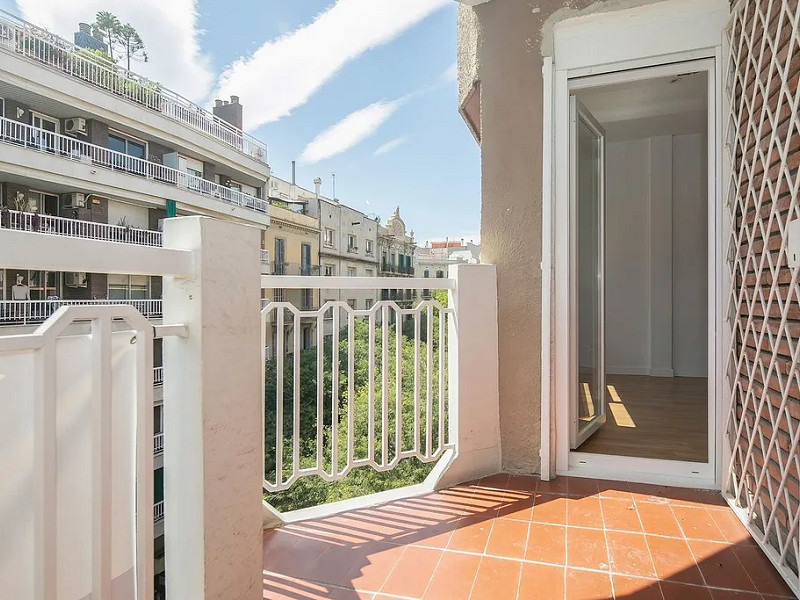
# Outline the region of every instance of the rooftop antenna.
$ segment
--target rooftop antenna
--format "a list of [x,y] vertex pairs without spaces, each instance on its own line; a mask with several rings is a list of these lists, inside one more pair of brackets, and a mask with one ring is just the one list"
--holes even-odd
[[336,175],[337,174],[333,173],[331,175],[332,179],[333,193],[333,200],[336,200],[335,181]]

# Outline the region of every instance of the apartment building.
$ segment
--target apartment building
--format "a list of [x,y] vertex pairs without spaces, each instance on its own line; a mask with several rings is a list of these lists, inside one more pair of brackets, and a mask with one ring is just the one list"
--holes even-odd
[[[0,12],[0,228],[103,240],[112,243],[160,246],[163,219],[181,215],[204,215],[240,222],[266,229],[270,221],[264,193],[270,174],[265,145],[242,132],[242,107],[237,98],[217,101],[211,112],[192,103],[175,92],[124,69],[87,50],[98,47],[84,24],[76,37],[82,48],[4,12]],[[131,303],[146,316],[157,321],[161,318],[161,278],[135,274],[58,272],[6,268],[0,256],[0,324],[6,333],[29,331],[63,304],[101,302]],[[163,473],[160,455],[164,445],[160,396],[157,392],[154,419],[156,547],[163,546]],[[155,345],[156,385],[162,375],[160,346]]]
[[[388,220],[385,226],[379,225],[378,234],[378,242],[381,261],[379,275],[383,277],[413,277],[415,273],[415,258],[416,246],[413,230],[407,233],[405,223],[400,216],[400,210],[399,205]],[[404,307],[410,308],[416,298],[415,290],[381,290],[381,300],[394,300]]]
[[[327,276],[376,277],[379,269],[378,250],[378,233],[379,225],[377,218],[347,206],[334,199],[325,198],[318,192],[322,182],[318,177],[315,181],[315,200],[308,204],[309,213],[318,219],[320,230],[320,264],[321,274]],[[377,292],[372,290],[355,290],[321,289],[321,301],[345,301],[353,308],[362,309],[371,307],[377,300]]]

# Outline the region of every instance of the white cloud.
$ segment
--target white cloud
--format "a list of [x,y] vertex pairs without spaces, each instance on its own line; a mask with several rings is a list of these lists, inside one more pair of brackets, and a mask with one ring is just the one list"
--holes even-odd
[[396,111],[405,100],[405,98],[392,101],[380,101],[353,112],[337,123],[317,135],[306,147],[299,160],[307,164],[312,164],[339,154],[351,148],[371,135]]
[[457,63],[453,62],[449,68],[441,75],[441,79],[443,82],[450,83],[456,82],[458,77],[458,70]]
[[208,58],[202,53],[198,39],[199,33],[196,27],[196,0],[84,0],[75,1],[55,0],[17,0],[17,7],[26,20],[43,27],[71,41],[79,22],[93,22],[97,11],[106,10],[116,14],[123,23],[129,22],[136,28],[144,41],[150,62],[132,64],[132,70],[156,81],[186,97],[195,101],[203,101],[207,96],[213,82],[213,75]]
[[408,141],[407,136],[401,136],[383,144],[376,149],[373,156],[380,156],[388,153],[394,150],[403,144]]
[[306,103],[315,92],[330,79],[348,62],[357,58],[368,50],[389,42],[439,8],[452,3],[452,0],[338,0],[335,4],[317,16],[313,22],[263,45],[252,55],[234,62],[221,76],[215,96],[224,97],[238,95],[245,106],[245,127],[250,130],[289,115],[293,109]]

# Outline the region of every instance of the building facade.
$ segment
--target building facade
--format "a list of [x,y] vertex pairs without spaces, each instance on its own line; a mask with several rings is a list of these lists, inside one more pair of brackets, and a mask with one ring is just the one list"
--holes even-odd
[[[242,108],[237,99],[219,100],[210,112],[165,87],[111,64],[83,47],[102,49],[85,26],[75,36],[82,48],[6,13],[0,11],[0,228],[97,239],[112,243],[160,246],[163,219],[185,215],[202,215],[240,222],[265,230],[269,224],[269,206],[264,197],[270,173],[265,145],[241,131]],[[6,268],[0,256],[0,323],[6,333],[30,331],[64,303],[107,302],[129,303],[157,323],[161,316],[161,278],[121,273],[55,272]],[[154,421],[156,547],[163,549],[163,420],[160,387],[163,376],[160,341],[155,341],[155,392]],[[157,554],[157,572],[163,571],[163,551]]]

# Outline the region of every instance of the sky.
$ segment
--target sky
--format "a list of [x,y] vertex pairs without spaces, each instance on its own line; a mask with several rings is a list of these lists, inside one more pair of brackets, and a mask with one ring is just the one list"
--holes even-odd
[[323,194],[333,196],[333,172],[338,200],[386,221],[396,206],[418,241],[449,238],[479,239],[480,183],[479,149],[457,112],[456,67],[456,2],[449,0],[75,0],[0,0],[1,8],[71,40],[79,21],[92,22],[97,11],[108,10],[140,31],[150,61],[133,65],[133,70],[158,81],[202,106],[210,107],[215,99],[238,95],[244,107],[245,129],[267,144],[269,161],[274,176],[291,179],[291,160],[297,160],[297,183],[312,190],[315,176],[323,179]]

